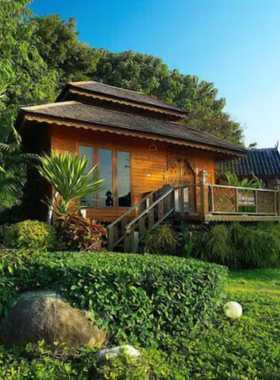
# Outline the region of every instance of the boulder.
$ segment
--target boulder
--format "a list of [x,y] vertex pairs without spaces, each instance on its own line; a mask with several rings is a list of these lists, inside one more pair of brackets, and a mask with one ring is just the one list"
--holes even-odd
[[77,348],[86,344],[90,346],[102,345],[107,335],[104,330],[92,326],[90,320],[86,317],[86,313],[74,308],[55,292],[49,291],[36,291],[24,293],[19,297],[16,306],[9,312],[8,316],[4,319],[2,327],[2,342],[7,347],[15,345],[24,345],[28,343],[36,343],[42,339],[49,344],[56,342],[65,343],[69,346]]
[[114,358],[124,353],[129,356],[132,357],[136,358],[140,356],[141,356],[141,352],[133,347],[134,346],[126,345],[121,345],[123,346],[119,346],[112,348],[108,349],[104,349],[98,352],[95,357],[96,357],[97,362],[105,362]]

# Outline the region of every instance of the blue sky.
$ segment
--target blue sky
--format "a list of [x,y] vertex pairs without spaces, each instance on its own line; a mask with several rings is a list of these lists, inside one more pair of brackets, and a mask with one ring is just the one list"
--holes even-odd
[[212,81],[219,90],[219,96],[227,98],[227,111],[245,127],[245,144],[257,142],[259,147],[273,147],[280,138],[279,92],[280,86],[280,0],[274,0],[74,0],[33,0],[32,9],[36,14],[43,15],[57,13],[63,18],[74,16],[77,21],[77,27],[80,32],[80,39],[95,47],[102,47],[115,52],[128,50],[160,56],[171,69],[176,68],[185,74],[197,75],[202,80]]

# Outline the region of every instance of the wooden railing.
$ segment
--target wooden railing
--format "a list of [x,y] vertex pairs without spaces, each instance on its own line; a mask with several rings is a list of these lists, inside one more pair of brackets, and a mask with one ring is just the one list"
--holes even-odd
[[125,239],[124,248],[125,252],[138,252],[139,243],[147,230],[151,230],[155,228],[162,222],[174,213],[175,209],[174,198],[174,188],[170,188],[154,202],[137,216],[130,222],[125,226]]
[[260,189],[239,187],[218,185],[212,185],[208,185],[209,191],[209,214],[240,214],[277,216],[279,213],[279,191],[268,189]]
[[155,228],[163,221],[172,216],[177,216],[181,220],[194,220],[201,221],[210,220],[209,215],[237,215],[280,216],[280,192],[276,190],[247,188],[239,187],[207,184],[180,186],[175,188],[171,187],[164,187],[160,190],[151,192],[107,227],[108,233],[108,250],[114,250],[115,247],[122,245],[125,252],[137,252],[139,243],[144,236],[146,230],[151,230]]
[[153,201],[154,194],[158,191],[152,191],[143,198],[135,205],[128,210],[113,222],[107,226],[108,240],[108,250],[111,251],[118,245],[123,243],[124,239],[124,230],[127,223],[128,223],[139,214],[139,213],[148,208]]

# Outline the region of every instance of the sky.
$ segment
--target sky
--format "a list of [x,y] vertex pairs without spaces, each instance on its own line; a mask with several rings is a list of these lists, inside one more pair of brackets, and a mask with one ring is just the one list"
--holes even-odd
[[79,39],[96,48],[102,47],[114,52],[129,50],[153,55],[161,58],[172,69],[177,69],[184,74],[196,75],[202,80],[213,82],[219,91],[219,97],[225,97],[227,102],[226,111],[244,127],[246,145],[257,142],[259,148],[274,147],[280,138],[280,98],[279,94],[280,84],[280,0],[77,0],[33,0],[32,9],[37,15],[58,14],[63,18],[75,17],[80,34]]

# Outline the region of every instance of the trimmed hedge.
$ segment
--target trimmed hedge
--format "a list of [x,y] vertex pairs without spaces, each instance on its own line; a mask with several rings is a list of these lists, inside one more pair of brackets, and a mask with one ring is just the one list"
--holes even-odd
[[227,271],[224,267],[183,258],[142,255],[136,255],[104,253],[45,253],[31,256],[14,252],[2,256],[2,276],[0,282],[6,282],[5,289],[10,289],[5,296],[5,306],[14,299],[13,289],[18,292],[40,289],[55,289],[65,296],[74,306],[84,309],[91,309],[94,313],[95,322],[109,330],[109,335],[112,342],[126,342],[141,344],[145,346],[150,345],[163,346],[167,337],[186,336],[197,323],[201,321],[204,325],[211,324],[216,316],[218,309],[225,294]]

